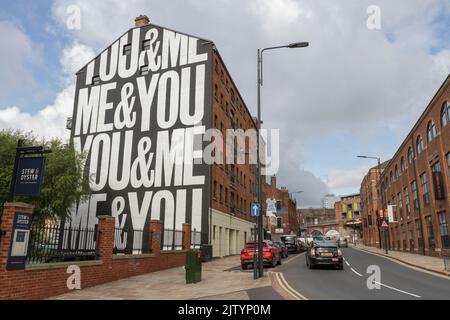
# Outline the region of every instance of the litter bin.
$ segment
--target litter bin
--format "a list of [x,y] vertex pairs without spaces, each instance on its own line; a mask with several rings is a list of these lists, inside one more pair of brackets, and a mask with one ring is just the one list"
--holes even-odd
[[202,251],[194,249],[196,250],[189,250],[186,255],[186,263],[185,267],[186,275],[186,282],[187,284],[200,282],[201,280],[202,262],[202,257],[201,252]]

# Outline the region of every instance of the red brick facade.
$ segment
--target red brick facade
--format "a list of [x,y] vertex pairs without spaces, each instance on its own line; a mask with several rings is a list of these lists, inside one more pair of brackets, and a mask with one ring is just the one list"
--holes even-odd
[[[161,229],[161,222],[152,220],[150,227],[152,231],[152,254],[136,255],[113,255],[114,227],[114,217],[106,216],[99,217],[97,246],[98,258],[92,261],[69,262],[33,265],[27,265],[25,270],[7,271],[6,266],[10,247],[14,213],[18,211],[25,212],[32,212],[32,208],[26,204],[5,203],[1,225],[6,234],[0,238],[0,299],[43,299],[68,292],[67,281],[71,274],[67,274],[67,267],[71,265],[79,265],[81,272],[81,289],[108,282],[142,274],[185,265],[186,250],[176,251],[160,251],[160,240],[156,235]],[[190,234],[191,226],[186,224],[182,227],[185,232],[183,248],[190,248]]]
[[[381,176],[381,191],[383,196],[379,198],[378,206],[385,209],[390,205],[394,205],[393,214],[394,222],[389,224],[389,249],[408,251],[423,254],[437,256],[450,253],[450,244],[448,224],[450,209],[450,89],[450,77],[449,75],[386,167]],[[373,245],[377,240],[371,238],[366,242]],[[369,237],[374,237],[373,232],[365,235]]]

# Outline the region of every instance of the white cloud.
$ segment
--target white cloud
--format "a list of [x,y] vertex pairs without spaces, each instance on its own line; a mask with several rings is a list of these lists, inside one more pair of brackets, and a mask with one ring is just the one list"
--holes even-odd
[[[364,138],[366,145],[375,145],[386,127],[390,127],[395,135],[402,136],[411,127],[450,70],[450,52],[445,50],[432,55],[429,48],[435,48],[439,41],[435,28],[435,18],[439,15],[450,14],[450,6],[443,0],[378,0],[376,4],[381,7],[382,29],[376,32],[366,28],[367,7],[374,2],[370,0],[337,2],[329,0],[301,1],[288,0],[226,1],[206,1],[186,0],[160,1],[133,0],[129,1],[54,0],[53,13],[60,23],[60,32],[65,32],[81,45],[65,53],[65,57],[79,66],[87,62],[86,48],[103,49],[134,24],[134,17],[142,13],[147,14],[154,23],[210,39],[215,42],[233,78],[251,111],[255,114],[256,48],[300,41],[310,41],[310,48],[267,52],[264,62],[265,83],[263,88],[262,113],[265,128],[281,128],[281,168],[278,182],[294,189],[298,185],[313,189],[307,201],[314,201],[330,189],[358,188],[365,169],[357,167],[353,170],[339,170],[339,166],[355,155],[343,152],[329,155],[337,161],[335,167],[326,172],[309,172],[304,170],[304,143],[339,133],[353,136],[354,141],[345,141],[349,145]],[[68,30],[66,26],[68,5],[78,5],[81,10],[81,30]],[[73,72],[73,67],[62,59],[63,64]],[[49,110],[58,114],[56,103]],[[372,150],[377,154],[383,154],[387,150]],[[328,176],[326,182],[317,176]]]
[[367,173],[370,168],[371,167],[363,166],[352,169],[346,170],[331,170],[328,175],[326,181],[328,187],[333,190],[342,190],[358,187],[357,189],[359,190],[359,186],[364,177]]
[[33,43],[27,35],[22,31],[20,27],[13,24],[7,21],[0,21],[0,38],[5,40],[0,51],[0,101],[4,101],[11,98],[15,95],[19,95],[25,92],[25,88],[29,90],[34,87],[36,83],[30,71],[30,66],[34,63],[39,63],[41,58],[40,50]]
[[64,49],[61,59],[62,71],[62,76],[66,79],[67,85],[64,90],[57,94],[53,103],[43,108],[37,114],[32,114],[22,111],[18,106],[8,107],[0,109],[0,129],[20,129],[24,131],[32,131],[41,137],[52,138],[58,137],[64,140],[69,138],[70,133],[65,127],[66,119],[72,116],[75,91],[75,77],[73,73],[84,64],[84,60],[88,60],[94,58],[94,53],[92,49],[84,45],[75,42],[72,46]]

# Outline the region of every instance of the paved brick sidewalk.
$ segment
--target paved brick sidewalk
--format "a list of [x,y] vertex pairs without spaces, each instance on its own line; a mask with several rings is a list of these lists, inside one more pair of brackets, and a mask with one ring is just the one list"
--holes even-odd
[[412,266],[425,270],[438,273],[443,275],[450,276],[450,272],[445,271],[444,260],[441,258],[419,255],[421,254],[413,254],[405,252],[397,251],[389,251],[388,255],[386,255],[384,249],[377,248],[365,246],[359,243],[356,247],[352,246],[356,249],[360,249],[388,257],[406,264]]
[[245,271],[240,270],[240,266],[239,255],[215,260],[208,263],[204,263],[202,267],[202,281],[198,283],[186,285],[185,280],[185,272],[183,267],[174,268],[124,279],[85,289],[79,290],[52,298],[52,299],[71,300],[82,300],[123,299],[168,300],[211,299],[242,300],[248,300],[249,296],[246,290],[250,290],[265,287],[271,289],[270,280],[266,273],[263,279],[253,280],[253,275],[251,270]]

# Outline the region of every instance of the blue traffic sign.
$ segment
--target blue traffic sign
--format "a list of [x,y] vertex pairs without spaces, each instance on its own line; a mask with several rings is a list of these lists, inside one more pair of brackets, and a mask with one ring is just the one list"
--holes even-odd
[[252,217],[256,217],[260,216],[260,207],[259,203],[252,203],[251,208],[251,215]]

